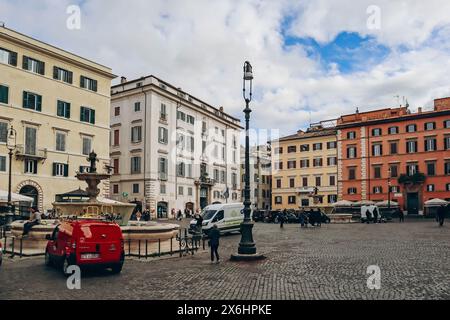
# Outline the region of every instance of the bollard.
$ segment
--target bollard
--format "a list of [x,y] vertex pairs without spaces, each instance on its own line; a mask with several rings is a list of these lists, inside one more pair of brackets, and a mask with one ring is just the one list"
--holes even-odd
[[22,258],[23,250],[23,240],[21,237],[20,242],[20,246],[19,257]]
[[131,239],[128,239],[128,255],[131,256]]
[[148,257],[148,241],[146,238],[145,245],[145,259],[149,258]]
[[161,241],[162,240],[158,239],[158,257],[162,256],[161,255]]
[[141,241],[139,238],[138,243],[138,259],[142,258],[141,257]]
[[16,238],[12,237],[11,253],[11,258],[14,258],[15,248],[15,239]]
[[179,244],[179,254],[181,258],[182,256],[181,241],[181,228],[179,231],[179,236],[178,240]]
[[172,257],[173,249],[173,242],[172,244],[173,240],[173,237],[171,237],[170,244],[170,254]]

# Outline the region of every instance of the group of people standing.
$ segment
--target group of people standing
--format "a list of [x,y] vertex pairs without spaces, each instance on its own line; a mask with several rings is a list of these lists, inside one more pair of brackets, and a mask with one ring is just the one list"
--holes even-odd
[[[180,221],[184,218],[192,218],[193,216],[193,212],[191,209],[185,208],[184,211],[184,215],[180,208],[177,212],[174,208],[172,210],[172,217],[174,217],[176,216],[176,219]],[[199,211],[197,208],[197,213],[199,213]],[[176,211],[176,215],[175,212],[175,210]]]
[[150,221],[151,219],[151,213],[149,209],[145,209],[143,213],[139,210],[133,212],[130,218],[130,220],[135,221]]

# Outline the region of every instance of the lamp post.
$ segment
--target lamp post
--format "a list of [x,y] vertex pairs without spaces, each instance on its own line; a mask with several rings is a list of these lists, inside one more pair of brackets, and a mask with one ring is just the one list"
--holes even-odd
[[16,148],[17,147],[16,142],[17,131],[14,129],[12,125],[8,131],[7,138],[7,143],[6,145],[9,151],[9,165],[8,188],[8,199],[7,203],[8,207],[8,211],[6,214],[6,229],[9,230],[11,225],[14,213],[13,214],[12,207],[12,190],[11,192],[12,184],[12,158],[13,152]]
[[253,78],[252,67],[250,63],[246,61],[243,68],[244,75],[243,76],[243,96],[247,107],[244,109],[246,126],[245,127],[246,131],[245,144],[245,172],[244,205],[244,220],[241,226],[241,240],[239,244],[238,253],[231,256],[231,260],[238,261],[258,260],[264,258],[263,256],[256,253],[256,247],[253,238],[252,232],[253,224],[250,217],[251,211],[250,188],[250,167],[249,124],[251,110],[248,106],[252,99],[252,84]]

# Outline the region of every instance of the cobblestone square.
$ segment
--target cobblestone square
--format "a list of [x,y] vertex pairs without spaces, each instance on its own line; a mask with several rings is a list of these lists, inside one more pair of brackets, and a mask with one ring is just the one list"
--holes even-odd
[[[236,251],[241,236],[237,234],[222,237],[220,251],[222,262],[218,265],[210,264],[208,251],[191,256],[167,258],[158,260],[128,259],[121,275],[112,275],[108,272],[90,272],[82,276],[81,290],[67,290],[65,277],[56,270],[45,268],[43,258],[5,259],[0,271],[0,299],[159,299],[163,300],[182,299],[273,299],[277,300],[326,299],[450,299],[450,227],[446,225],[440,229],[433,220],[409,221],[402,224],[395,222],[384,224],[338,224],[324,225],[320,228],[301,229],[297,224],[287,224],[283,230],[276,224],[255,223],[254,236],[259,251],[268,257],[264,261],[251,263],[237,263],[229,261],[230,254]],[[366,269],[370,265],[378,265],[381,270],[381,290],[368,290]]]

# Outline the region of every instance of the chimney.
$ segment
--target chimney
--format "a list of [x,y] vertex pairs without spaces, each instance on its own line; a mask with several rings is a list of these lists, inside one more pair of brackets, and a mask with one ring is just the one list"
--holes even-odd
[[221,113],[222,112],[223,114],[224,109],[222,105],[219,109]]
[[434,110],[437,111],[450,110],[450,98],[441,98],[439,99],[435,99],[434,102]]
[[127,78],[123,76],[121,78],[121,82],[119,83],[123,84],[127,82]]

